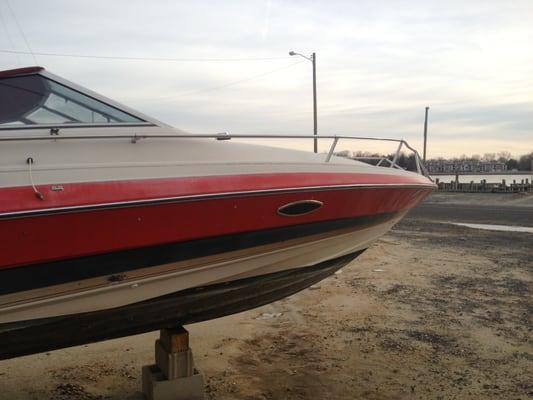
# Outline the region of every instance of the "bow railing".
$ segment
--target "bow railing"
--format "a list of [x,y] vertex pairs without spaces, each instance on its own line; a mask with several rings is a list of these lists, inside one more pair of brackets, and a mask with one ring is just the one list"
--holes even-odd
[[373,159],[377,167],[405,169],[397,163],[404,148],[412,152],[417,173],[429,177],[429,174],[418,152],[403,139],[333,135],[283,135],[279,134],[267,135],[231,134],[226,132],[213,134],[106,134],[87,135],[85,134],[77,135],[61,135],[57,129],[52,132],[51,128],[50,135],[36,136],[23,135],[17,136],[0,136],[0,142],[19,141],[27,141],[50,140],[58,141],[63,140],[98,140],[128,139],[132,143],[136,143],[142,140],[167,139],[213,139],[220,140],[243,139],[308,139],[333,140],[327,152],[326,151],[324,162],[330,162],[332,157],[335,155],[335,151],[340,140],[348,140],[390,142],[398,143],[397,148],[391,159],[387,157],[365,156],[360,156],[352,157],[352,159],[365,162]]

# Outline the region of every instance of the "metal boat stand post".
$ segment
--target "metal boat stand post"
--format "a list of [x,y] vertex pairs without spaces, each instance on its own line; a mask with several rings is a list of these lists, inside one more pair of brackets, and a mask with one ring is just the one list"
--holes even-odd
[[189,346],[189,334],[187,330],[181,326],[170,329],[162,329],[160,332],[160,337],[155,343],[155,364],[142,366],[142,390],[145,396],[149,400],[204,400],[204,378],[194,366],[192,352]]

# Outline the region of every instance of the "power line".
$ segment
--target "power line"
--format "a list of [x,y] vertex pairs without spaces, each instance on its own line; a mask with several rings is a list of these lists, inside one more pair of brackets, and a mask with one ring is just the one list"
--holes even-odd
[[[0,23],[2,26],[9,44],[12,49],[16,48],[15,47],[8,28],[7,24],[4,19],[2,11],[0,7]],[[20,60],[19,54],[15,54],[16,59],[17,61],[17,65],[20,66],[21,65]]]
[[24,32],[10,4],[9,0],[6,0],[6,3],[11,14],[25,43],[33,59],[35,64],[37,64],[37,61],[34,53]]
[[205,62],[228,61],[228,62],[235,61],[252,61],[275,60],[281,60],[291,58],[286,56],[282,57],[272,57],[228,58],[176,58],[154,57],[141,57],[119,56],[106,56],[83,54],[52,53],[46,52],[29,52],[12,50],[0,49],[0,53],[23,54],[28,54],[51,57],[85,58],[96,59],[114,60],[135,61],[159,61],[182,62]]
[[243,79],[212,87],[201,89],[172,96],[163,97],[159,98],[143,99],[142,98],[140,102],[146,101],[150,102],[155,101],[167,101],[172,100],[183,97],[193,95],[200,93],[212,91],[236,85],[242,83],[260,78],[277,72],[282,70],[287,69],[295,65],[305,62],[306,61],[297,61],[299,62],[292,63],[283,67],[272,70],[256,75]]

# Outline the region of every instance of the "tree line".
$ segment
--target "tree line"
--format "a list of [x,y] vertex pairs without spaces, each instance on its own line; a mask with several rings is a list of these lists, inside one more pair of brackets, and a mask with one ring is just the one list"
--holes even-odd
[[[447,160],[456,161],[498,161],[505,164],[508,170],[529,171],[533,169],[532,165],[533,157],[533,151],[520,156],[516,158],[512,156],[510,152],[506,151],[502,151],[498,153],[486,153],[482,155],[476,154],[469,156],[463,155]],[[446,160],[443,158],[437,158],[434,160]]]
[[[513,157],[510,152],[504,151],[497,153],[486,153],[482,155],[476,154],[469,156],[463,154],[459,157],[449,158],[448,159],[440,157],[431,160],[462,161],[498,161],[504,163],[508,170],[529,171],[533,170],[532,161],[533,163],[533,151],[517,157]],[[335,155],[352,159],[359,159],[369,164],[376,165],[381,158],[385,157],[392,161],[394,154],[383,155],[383,154],[359,151],[353,152],[346,150],[335,152]],[[396,162],[402,168],[412,171],[416,171],[416,161],[413,153],[408,155],[401,151]],[[386,162],[380,165],[388,165]]]
[[[383,155],[383,154],[367,152],[360,151],[352,152],[348,150],[342,150],[344,151],[335,152],[335,155],[338,156],[353,159],[357,159],[366,163],[373,165],[377,165],[381,159],[386,158],[392,161],[394,158],[394,154]],[[405,169],[411,171],[417,171],[415,157],[413,153],[408,155],[401,151],[396,161],[396,164]],[[389,166],[390,164],[386,162],[381,162],[381,166]]]

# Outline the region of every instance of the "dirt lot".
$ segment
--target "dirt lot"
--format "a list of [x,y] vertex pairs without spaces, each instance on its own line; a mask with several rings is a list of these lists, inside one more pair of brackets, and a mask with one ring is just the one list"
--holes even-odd
[[[282,301],[237,315],[190,326],[192,345],[197,365],[207,378],[208,399],[527,399],[533,397],[532,295],[533,281],[533,234],[492,232],[414,219],[407,219],[352,264],[318,285]],[[152,362],[154,333],[0,362],[0,399],[143,399],[140,390],[140,366]]]

